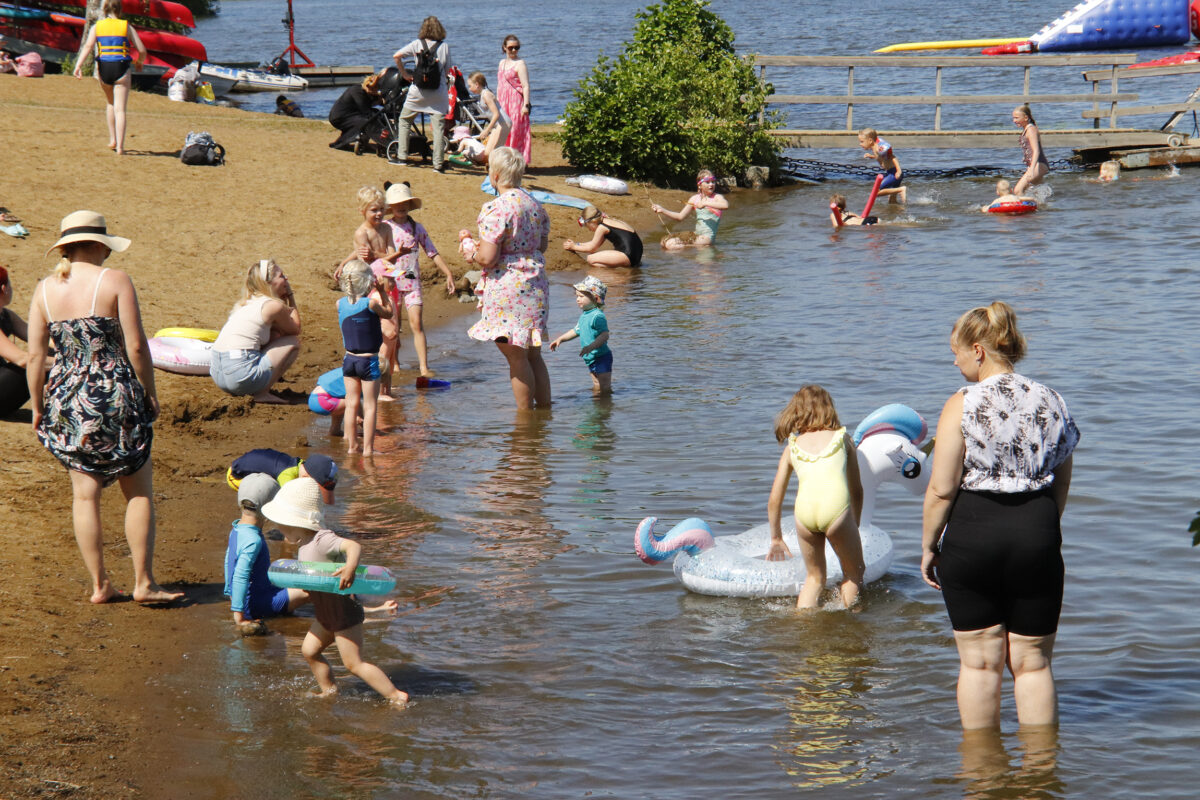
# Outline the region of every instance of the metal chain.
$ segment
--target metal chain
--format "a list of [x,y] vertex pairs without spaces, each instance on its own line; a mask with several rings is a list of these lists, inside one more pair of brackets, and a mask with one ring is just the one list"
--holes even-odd
[[[782,168],[783,172],[797,178],[812,181],[824,181],[829,174],[858,176],[872,178],[879,173],[878,167],[859,164],[849,164],[792,157],[784,157]],[[977,165],[948,168],[904,168],[904,175],[927,178],[947,178],[977,176],[1000,176],[1011,171],[1012,167]],[[1054,171],[1073,171],[1081,169],[1080,165],[1066,158],[1048,162]]]

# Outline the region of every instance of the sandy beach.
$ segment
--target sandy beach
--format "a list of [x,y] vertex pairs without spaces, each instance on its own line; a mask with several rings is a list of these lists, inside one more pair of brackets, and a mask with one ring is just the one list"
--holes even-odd
[[[168,325],[220,328],[237,296],[248,264],[272,257],[288,272],[304,319],[304,352],[279,388],[305,394],[341,354],[330,271],[349,250],[352,232],[361,220],[353,195],[361,185],[407,180],[425,205],[416,215],[459,277],[467,267],[455,251],[456,231],[473,223],[485,196],[479,190],[483,170],[456,170],[441,176],[427,167],[395,168],[382,159],[329,150],[335,131],[323,120],[293,119],[169,101],[165,96],[133,93],[124,158],[107,151],[102,93],[93,81],[56,76],[31,80],[0,74],[0,130],[6,149],[0,203],[19,216],[31,235],[24,240],[0,236],[0,264],[8,266],[14,286],[13,310],[26,318],[33,287],[53,266],[44,251],[56,240],[61,217],[83,207],[105,214],[111,232],[133,239],[131,248],[108,262],[132,275],[149,335]],[[0,504],[7,576],[0,584],[6,645],[0,657],[0,712],[6,723],[0,742],[0,797],[165,797],[161,787],[170,786],[170,765],[146,755],[173,721],[157,713],[155,675],[189,669],[178,655],[202,622],[229,615],[222,593],[222,556],[234,502],[223,475],[230,460],[251,447],[272,447],[303,455],[311,444],[300,433],[311,417],[305,406],[259,406],[221,393],[209,380],[158,373],[156,377],[162,412],[154,445],[158,530],[155,572],[161,584],[187,592],[187,601],[172,609],[147,609],[128,602],[95,607],[87,603],[88,579],[72,534],[70,485],[61,466],[35,441],[27,407],[0,424],[0,437],[7,455]],[[563,179],[572,173],[544,131],[539,131],[528,186],[585,196],[641,229],[651,248],[661,235],[641,187],[625,198],[591,194],[568,187]],[[463,336],[474,306],[448,299],[437,287],[433,265],[423,258],[427,326],[438,336]],[[106,559],[117,586],[126,589],[132,577],[119,519],[124,506],[115,488],[104,497]],[[208,130],[229,153],[221,168],[186,167],[176,157],[188,131]],[[578,233],[575,210],[551,205],[552,239],[547,259],[550,269],[578,269],[582,261],[558,245]],[[683,193],[655,191],[658,202],[682,204]],[[400,363],[414,360],[406,323]],[[507,380],[497,356],[495,381]]]

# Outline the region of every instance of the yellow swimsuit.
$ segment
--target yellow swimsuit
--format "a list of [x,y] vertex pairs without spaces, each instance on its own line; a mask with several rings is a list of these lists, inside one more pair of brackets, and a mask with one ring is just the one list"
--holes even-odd
[[820,453],[812,454],[801,449],[796,442],[796,434],[789,435],[788,450],[791,464],[798,480],[798,488],[795,503],[795,515],[797,523],[812,532],[824,532],[849,508],[850,498],[846,470],[845,427],[838,430],[828,444]]

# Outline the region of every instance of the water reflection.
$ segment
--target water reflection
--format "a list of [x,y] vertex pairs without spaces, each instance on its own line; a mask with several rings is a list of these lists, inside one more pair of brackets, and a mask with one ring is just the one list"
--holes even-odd
[[869,677],[877,665],[876,659],[870,655],[869,630],[855,615],[844,613],[824,613],[803,619],[796,637],[812,644],[812,652],[800,658],[782,680],[794,688],[786,703],[789,721],[786,740],[779,743],[779,748],[789,756],[784,766],[796,789],[860,784],[869,781],[875,757],[866,744],[860,732],[867,723],[862,697],[872,688]]
[[962,766],[958,778],[964,782],[963,797],[969,800],[1038,800],[1065,796],[1065,786],[1057,774],[1058,736],[1056,728],[1021,729],[1017,734],[1020,762],[1014,768],[1000,732],[992,730],[964,732],[959,749],[962,761]]
[[615,449],[617,437],[608,424],[613,410],[612,396],[596,397],[578,423],[571,441],[574,448],[586,454],[575,501],[584,504],[603,503],[615,490],[609,482],[611,476],[610,463]]

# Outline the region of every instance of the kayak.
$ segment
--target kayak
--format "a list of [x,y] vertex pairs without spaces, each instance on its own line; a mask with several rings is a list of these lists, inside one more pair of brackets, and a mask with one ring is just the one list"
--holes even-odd
[[[136,27],[138,17],[192,29],[196,27],[194,17],[190,9],[185,5],[167,0],[122,0],[122,15],[126,18],[131,18]],[[87,0],[21,0],[21,6],[52,10],[61,10],[77,14],[86,9]]]

